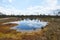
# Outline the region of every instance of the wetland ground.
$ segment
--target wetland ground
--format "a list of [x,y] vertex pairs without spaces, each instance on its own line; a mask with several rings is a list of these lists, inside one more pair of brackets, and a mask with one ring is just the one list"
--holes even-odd
[[39,17],[38,19],[40,19],[40,20],[49,22],[48,25],[43,28],[41,28],[41,30],[29,32],[17,32],[16,30],[10,29],[10,28],[15,26],[19,24],[14,23],[4,24],[3,23],[9,22],[18,21],[22,19],[18,17],[9,17],[7,18],[0,18],[0,40],[60,40],[60,18],[48,17],[43,18]]

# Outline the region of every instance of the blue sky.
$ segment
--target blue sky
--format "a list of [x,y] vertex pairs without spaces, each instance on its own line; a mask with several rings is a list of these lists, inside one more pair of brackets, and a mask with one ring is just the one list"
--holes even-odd
[[9,0],[0,0],[0,6],[2,6],[6,8],[9,8],[14,7],[18,9],[22,9],[20,10],[25,9],[28,7],[33,6],[38,6],[43,4],[43,2],[42,4],[43,0],[14,0],[10,2]]
[[[14,10],[12,11],[20,10],[21,12],[21,10],[24,11],[25,9],[25,11],[29,10],[30,12],[33,11],[34,13],[34,10],[38,10],[39,12],[40,9],[43,9],[43,12],[45,7],[46,7],[46,10],[53,9],[54,9],[54,6],[58,8],[60,8],[60,4],[60,0],[0,0],[0,9],[2,7],[4,11],[4,9],[9,9],[11,11],[13,8]],[[57,7],[58,5],[59,7]],[[42,8],[41,7],[42,5]],[[17,10],[15,10],[15,9],[16,9]],[[7,11],[8,11],[9,10],[7,10]],[[31,14],[32,14],[32,13],[31,12]]]

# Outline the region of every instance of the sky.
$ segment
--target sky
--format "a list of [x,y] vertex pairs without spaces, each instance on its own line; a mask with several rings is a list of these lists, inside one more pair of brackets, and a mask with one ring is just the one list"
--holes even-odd
[[[51,10],[60,9],[60,0],[0,0],[0,12],[4,12],[3,13],[8,15],[12,14],[19,15],[34,15],[45,14],[49,14],[47,13]],[[51,14],[51,13],[50,12],[50,14]]]

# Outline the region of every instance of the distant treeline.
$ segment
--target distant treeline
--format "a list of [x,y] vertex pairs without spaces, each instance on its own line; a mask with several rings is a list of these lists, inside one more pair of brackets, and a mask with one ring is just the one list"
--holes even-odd
[[51,15],[0,15],[0,18],[9,17],[15,17],[26,18],[36,18],[34,17],[38,18],[42,17],[40,18],[48,17],[59,18],[60,18],[60,16],[56,15],[55,16]]

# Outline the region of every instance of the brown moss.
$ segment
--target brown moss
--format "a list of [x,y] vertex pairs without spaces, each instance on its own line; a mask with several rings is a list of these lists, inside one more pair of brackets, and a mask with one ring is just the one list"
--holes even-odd
[[[46,27],[40,30],[39,29],[36,33],[35,31],[27,33],[26,31],[26,33],[22,32],[24,33],[18,32],[16,30],[12,30],[9,28],[17,25],[18,24],[7,24],[3,25],[1,24],[6,22],[13,21],[17,21],[15,19],[17,18],[10,18],[10,19],[3,21],[5,22],[0,22],[0,40],[60,40],[60,18],[52,18],[54,19],[50,18],[38,18],[44,21],[48,21],[49,23]],[[19,18],[18,17],[18,19],[19,19]]]

